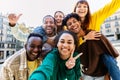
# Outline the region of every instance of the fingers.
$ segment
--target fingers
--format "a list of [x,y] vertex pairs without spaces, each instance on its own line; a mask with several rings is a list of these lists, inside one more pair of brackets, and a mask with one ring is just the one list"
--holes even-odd
[[20,14],[17,16],[16,14],[12,13],[8,15],[9,23],[12,24],[16,24],[22,14]]
[[73,55],[75,50],[75,46],[74,46],[72,51],[71,54],[70,58],[73,58]]
[[19,19],[19,17],[23,14],[19,14],[18,17],[16,14],[12,13],[8,15],[8,18],[11,19]]
[[22,14],[19,14],[17,18],[19,19],[20,16],[22,16]]
[[12,13],[7,16],[9,17],[7,18],[12,19],[16,17],[16,15]]
[[95,31],[91,31],[85,36],[86,40],[100,40],[101,34],[100,32]]
[[83,53],[79,53],[78,55],[74,57],[75,60],[80,57]]
[[74,58],[70,58],[66,63],[67,64],[65,64],[68,69],[72,69],[75,65],[75,59]]
[[95,32],[95,37],[100,37],[101,35],[101,33],[99,32]]

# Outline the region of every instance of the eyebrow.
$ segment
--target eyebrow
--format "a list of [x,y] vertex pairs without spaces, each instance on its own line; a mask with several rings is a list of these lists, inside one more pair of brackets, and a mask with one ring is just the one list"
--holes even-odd
[[[67,41],[73,41],[71,39]],[[65,39],[60,39],[63,40]]]

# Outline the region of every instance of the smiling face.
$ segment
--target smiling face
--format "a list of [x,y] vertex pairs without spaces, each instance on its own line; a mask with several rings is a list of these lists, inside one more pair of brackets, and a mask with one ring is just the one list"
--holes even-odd
[[77,34],[79,33],[81,29],[81,25],[80,20],[79,22],[76,18],[72,17],[69,19],[68,19],[66,24],[69,31],[71,31]]
[[82,18],[85,18],[86,14],[87,16],[88,10],[88,5],[84,3],[78,3],[77,7],[76,5],[76,10],[75,10],[78,15]]
[[43,27],[45,31],[48,36],[54,35],[55,29],[56,25],[55,27],[55,22],[53,17],[49,16],[48,16],[46,17],[45,17],[43,22],[43,24],[44,22]]
[[56,12],[54,16],[56,23],[57,26],[61,26],[62,25],[62,21],[64,17],[64,14],[62,12],[58,11],[59,12]]
[[38,58],[42,50],[42,45],[43,45],[42,41],[40,37],[30,37],[29,40],[28,40],[26,45],[25,46],[27,55],[27,59],[30,61],[33,61]]
[[67,33],[63,33],[59,39],[57,45],[60,55],[60,57],[64,60],[69,58],[73,49],[75,48],[75,43],[72,35],[71,35]]

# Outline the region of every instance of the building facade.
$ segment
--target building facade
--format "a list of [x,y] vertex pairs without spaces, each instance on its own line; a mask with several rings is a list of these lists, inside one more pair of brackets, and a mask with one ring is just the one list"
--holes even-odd
[[101,33],[102,33],[111,41],[113,41],[120,40],[120,10],[118,10],[118,11],[104,21],[104,22],[101,26]]
[[[0,14],[0,63],[3,62],[5,62],[3,61],[11,55],[15,53],[15,51],[16,51],[22,48],[23,46],[22,47],[23,44],[19,41],[15,39],[11,33],[10,27],[8,26],[7,22],[8,22],[6,17],[2,16],[2,14]],[[19,44],[21,45],[16,45]]]

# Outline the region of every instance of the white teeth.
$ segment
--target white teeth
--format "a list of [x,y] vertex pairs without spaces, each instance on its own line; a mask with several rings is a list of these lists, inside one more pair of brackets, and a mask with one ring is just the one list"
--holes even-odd
[[36,53],[31,53],[36,56],[38,54]]
[[68,49],[62,48],[63,51],[68,51]]

